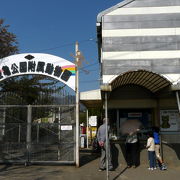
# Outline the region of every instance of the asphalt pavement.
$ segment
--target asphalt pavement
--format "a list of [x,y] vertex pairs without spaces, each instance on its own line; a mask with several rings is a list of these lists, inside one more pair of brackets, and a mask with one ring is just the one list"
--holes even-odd
[[[32,165],[28,166],[20,165],[0,165],[0,180],[107,180],[107,175],[106,171],[98,172],[99,154],[84,153],[80,155],[80,167],[76,167],[72,165]],[[136,168],[127,168],[125,164],[120,163],[118,167],[113,171],[109,171],[109,180],[180,180],[180,167],[171,164],[166,171],[162,171],[158,169],[152,171],[148,170],[148,166],[146,163],[142,164]]]

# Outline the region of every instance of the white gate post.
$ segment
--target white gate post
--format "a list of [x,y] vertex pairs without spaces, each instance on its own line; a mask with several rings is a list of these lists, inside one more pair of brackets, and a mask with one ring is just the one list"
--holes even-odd
[[76,60],[76,64],[75,62],[76,68],[76,74],[75,83],[76,99],[76,166],[79,167],[79,76],[78,65],[79,61],[78,52],[79,52],[78,47],[78,43],[77,41],[75,46]]

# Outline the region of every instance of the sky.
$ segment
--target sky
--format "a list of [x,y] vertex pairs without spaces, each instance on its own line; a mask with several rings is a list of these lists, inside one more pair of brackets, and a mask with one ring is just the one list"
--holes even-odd
[[121,2],[121,0],[0,0],[0,18],[5,19],[4,25],[10,25],[8,30],[16,35],[19,46],[19,53],[46,53],[61,57],[74,63],[74,58],[71,54],[75,54],[75,42],[79,42],[79,48],[86,60],[82,65],[79,76],[79,91],[82,92],[100,88],[100,83],[98,53],[96,40],[96,21],[98,13],[99,13]]

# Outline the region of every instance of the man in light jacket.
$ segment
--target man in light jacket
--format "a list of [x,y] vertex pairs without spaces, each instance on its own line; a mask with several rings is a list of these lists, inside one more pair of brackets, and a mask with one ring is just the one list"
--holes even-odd
[[[103,119],[103,123],[99,128],[97,134],[97,136],[98,142],[101,148],[101,154],[99,166],[99,171],[102,171],[106,169],[106,144],[108,141],[108,170],[111,171],[113,170],[113,166],[111,160],[111,154],[109,141],[110,140],[106,141],[106,118]],[[108,129],[109,131],[109,126]]]

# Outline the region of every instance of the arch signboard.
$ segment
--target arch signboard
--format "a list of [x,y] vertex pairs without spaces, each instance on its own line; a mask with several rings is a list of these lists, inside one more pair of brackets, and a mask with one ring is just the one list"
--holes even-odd
[[10,56],[0,59],[0,81],[1,81],[14,76],[25,75],[31,74],[31,75],[35,74],[44,75],[54,78],[62,82],[68,86],[72,89],[75,90],[75,64],[60,57],[48,54],[38,53],[29,53],[27,54],[19,54]]

